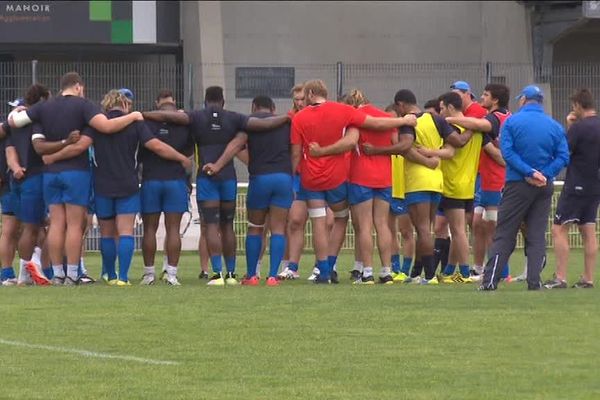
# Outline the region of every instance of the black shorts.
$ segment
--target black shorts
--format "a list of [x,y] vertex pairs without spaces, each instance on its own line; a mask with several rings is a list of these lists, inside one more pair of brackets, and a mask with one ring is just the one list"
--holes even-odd
[[575,194],[562,192],[559,198],[554,219],[554,224],[558,225],[562,225],[570,223],[577,223],[578,225],[591,224],[596,222],[597,215],[600,202],[600,196],[583,196]]
[[474,203],[473,199],[456,199],[450,198],[443,196],[439,206],[439,210],[454,209],[464,209],[467,214],[473,211],[473,203]]

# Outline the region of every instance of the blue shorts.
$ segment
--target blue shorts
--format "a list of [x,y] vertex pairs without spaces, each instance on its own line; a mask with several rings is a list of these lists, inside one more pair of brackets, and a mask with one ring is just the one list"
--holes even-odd
[[247,195],[247,209],[260,210],[265,210],[272,206],[289,209],[293,201],[293,184],[291,175],[283,173],[274,173],[268,174],[251,176],[249,180],[249,185]]
[[390,210],[392,214],[396,216],[405,215],[409,212],[404,199],[394,198],[392,198],[390,204]]
[[95,201],[96,214],[99,219],[113,219],[116,215],[135,214],[140,212],[141,205],[140,204],[140,195],[138,191],[134,194],[126,197],[107,197],[96,194]]
[[440,203],[442,197],[441,193],[429,191],[419,191],[417,192],[405,193],[405,201],[407,207],[415,204],[422,203],[430,203],[436,205]]
[[296,174],[292,177],[292,186],[294,190],[294,200],[301,201],[306,201],[306,195],[303,193],[301,193],[300,186],[300,175]]
[[482,207],[487,207],[491,206],[496,207],[500,205],[501,200],[502,196],[502,192],[500,191],[483,191],[482,189],[481,193],[479,205]]
[[371,188],[357,184],[349,183],[348,186],[348,197],[350,205],[354,205],[359,204],[366,201],[371,200],[375,197],[382,199],[387,202],[391,204],[391,187],[383,188]]
[[196,183],[197,197],[197,201],[215,201],[228,202],[236,200],[237,192],[237,183],[235,179],[222,181],[209,178],[202,177],[198,178]]
[[143,182],[141,188],[141,210],[142,214],[169,213],[184,213],[188,211],[188,188],[185,180],[180,179],[178,180],[148,180]]
[[77,170],[72,170],[55,173],[43,173],[43,192],[45,204],[49,206],[55,204],[72,204],[80,206],[87,207],[89,202],[91,180],[89,171]]
[[347,200],[348,196],[348,186],[347,182],[345,182],[333,189],[322,191],[312,191],[305,189],[301,184],[300,191],[300,195],[306,200],[324,200],[328,204],[336,204],[341,202]]
[[7,215],[14,216],[16,210],[15,197],[11,190],[7,190],[4,194],[0,196],[0,201],[1,211],[3,215]]
[[14,197],[15,214],[20,222],[31,224],[42,224],[46,214],[46,209],[43,196],[43,178],[42,174],[37,174],[26,178],[22,181],[11,180],[11,191]]

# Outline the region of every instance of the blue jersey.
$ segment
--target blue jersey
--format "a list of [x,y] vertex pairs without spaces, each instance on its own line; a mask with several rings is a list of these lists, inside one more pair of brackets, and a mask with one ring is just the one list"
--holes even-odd
[[[251,176],[278,173],[291,174],[290,135],[290,125],[286,124],[273,130],[264,132],[254,132],[248,133],[248,142],[249,160],[248,169]],[[262,118],[272,117],[273,113],[267,113],[263,112],[250,115],[253,117]]]

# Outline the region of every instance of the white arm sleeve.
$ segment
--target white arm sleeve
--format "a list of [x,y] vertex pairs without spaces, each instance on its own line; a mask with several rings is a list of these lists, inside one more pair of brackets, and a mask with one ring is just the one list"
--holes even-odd
[[26,111],[21,111],[16,113],[12,112],[9,116],[9,118],[12,118],[14,125],[18,128],[20,128],[32,123],[32,121],[28,116]]

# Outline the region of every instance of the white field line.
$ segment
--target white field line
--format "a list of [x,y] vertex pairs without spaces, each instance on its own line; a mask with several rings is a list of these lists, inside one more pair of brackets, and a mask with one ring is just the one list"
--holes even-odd
[[69,348],[26,343],[8,340],[0,338],[0,344],[11,346],[33,349],[37,349],[58,352],[75,354],[87,357],[110,359],[138,362],[138,363],[156,365],[179,365],[179,362],[158,360],[122,355],[116,355]]

